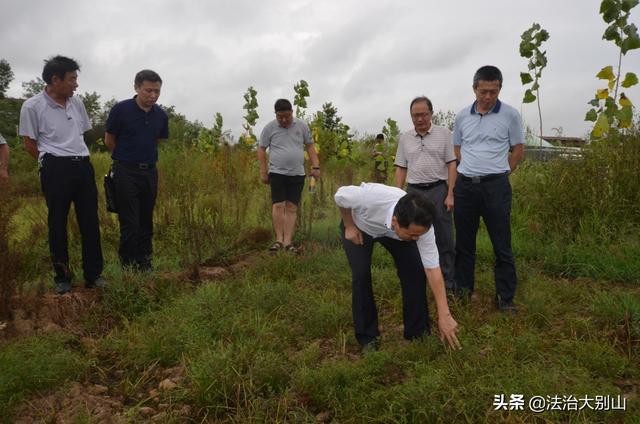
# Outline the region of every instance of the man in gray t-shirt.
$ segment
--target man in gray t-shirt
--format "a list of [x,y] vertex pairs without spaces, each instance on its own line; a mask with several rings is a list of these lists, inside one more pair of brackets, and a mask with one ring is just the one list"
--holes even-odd
[[0,183],[7,183],[9,180],[8,168],[9,154],[9,147],[2,135],[0,133]]
[[[291,103],[285,99],[279,99],[274,104],[276,119],[266,125],[261,134],[257,154],[260,166],[260,179],[265,184],[270,184],[272,201],[272,220],[275,233],[275,241],[268,250],[275,251],[282,249],[296,253],[296,249],[292,243],[297,214],[297,206],[300,200],[305,178],[304,159],[304,150],[306,150],[312,165],[311,176],[318,179],[320,175],[320,169],[318,156],[314,146],[309,127],[304,121],[294,117]],[[267,149],[269,149],[268,162],[267,166]]]

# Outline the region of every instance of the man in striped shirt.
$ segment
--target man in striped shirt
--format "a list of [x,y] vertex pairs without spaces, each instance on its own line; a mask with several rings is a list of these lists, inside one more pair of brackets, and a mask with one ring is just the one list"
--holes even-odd
[[454,243],[452,214],[453,206],[453,191],[456,179],[456,158],[451,140],[451,132],[448,128],[432,124],[432,117],[433,111],[432,102],[424,96],[414,98],[410,105],[410,115],[415,128],[402,134],[399,139],[395,162],[395,170],[396,186],[402,188],[407,181],[407,192],[421,192],[435,205],[435,214],[433,224],[440,261],[440,265],[445,281],[445,287],[451,291],[454,287],[455,247]]

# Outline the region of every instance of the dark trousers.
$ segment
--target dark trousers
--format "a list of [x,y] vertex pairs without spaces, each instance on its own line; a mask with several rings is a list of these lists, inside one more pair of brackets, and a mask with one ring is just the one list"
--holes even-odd
[[410,192],[414,191],[423,193],[435,206],[435,214],[433,224],[437,247],[439,255],[439,260],[445,283],[446,289],[453,289],[455,285],[454,271],[455,263],[455,246],[453,230],[453,213],[447,210],[444,202],[448,192],[448,185],[444,183],[430,188],[424,188],[413,186],[408,186],[407,191]]
[[426,295],[426,277],[419,252],[415,241],[402,241],[386,237],[374,238],[362,232],[364,244],[360,246],[349,241],[344,238],[344,228],[341,224],[341,239],[352,273],[352,310],[356,339],[361,345],[365,345],[380,335],[378,325],[377,309],[375,303],[372,286],[371,263],[374,242],[379,242],[392,255],[401,284],[403,305],[404,338],[413,339],[430,333]]
[[142,169],[135,165],[131,165],[120,162],[114,162],[113,166],[118,216],[120,228],[120,237],[119,254],[122,266],[127,267],[133,267],[140,270],[151,270],[153,223],[153,214],[157,193],[157,183],[158,177],[156,168]]
[[103,268],[103,259],[100,240],[97,193],[94,170],[88,158],[82,158],[57,157],[47,154],[42,159],[40,174],[41,187],[45,198],[48,210],[48,220],[49,248],[53,263],[55,283],[71,282],[72,276],[69,265],[68,241],[67,226],[69,210],[73,202],[81,237],[83,274],[85,281],[92,282],[101,275]]
[[477,182],[468,181],[459,176],[454,189],[454,212],[456,231],[456,262],[455,273],[457,289],[463,291],[474,292],[474,272],[476,253],[476,239],[480,217],[484,220],[493,248],[495,256],[494,277],[495,277],[496,295],[501,301],[511,302],[516,292],[517,279],[514,259],[511,246],[510,218],[512,194],[508,176],[504,175],[489,180]]

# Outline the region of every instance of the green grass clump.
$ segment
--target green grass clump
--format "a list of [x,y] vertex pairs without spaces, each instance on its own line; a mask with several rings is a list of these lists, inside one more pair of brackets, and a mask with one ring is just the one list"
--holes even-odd
[[44,336],[34,337],[5,345],[0,348],[0,415],[7,419],[12,407],[27,396],[36,392],[40,392],[60,385],[67,381],[72,381],[81,377],[88,369],[91,361],[80,350],[76,340],[69,336],[62,335],[58,336]]

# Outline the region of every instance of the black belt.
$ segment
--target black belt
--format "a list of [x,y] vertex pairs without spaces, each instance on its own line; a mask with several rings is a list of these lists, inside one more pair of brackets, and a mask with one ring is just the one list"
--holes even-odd
[[421,184],[408,183],[408,186],[413,188],[427,190],[446,183],[446,181],[444,180],[439,180],[434,182],[428,183],[419,183]]
[[47,153],[43,156],[43,160],[45,158],[52,158],[60,160],[65,160],[77,162],[84,161],[89,161],[89,156],[57,156]]
[[475,184],[492,180],[508,176],[509,172],[503,172],[505,173],[494,174],[490,174],[482,176],[468,177],[462,174],[460,174],[461,179],[464,181],[471,182]]
[[114,160],[114,163],[117,163],[124,166],[128,168],[144,170],[151,169],[155,168],[155,163],[144,163],[128,162],[116,160]]

